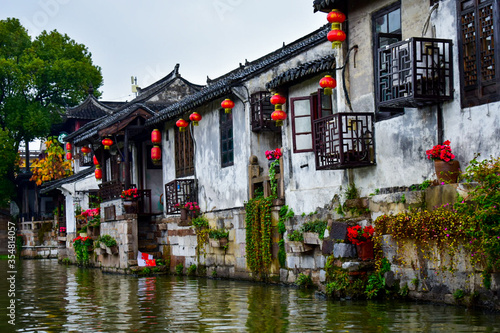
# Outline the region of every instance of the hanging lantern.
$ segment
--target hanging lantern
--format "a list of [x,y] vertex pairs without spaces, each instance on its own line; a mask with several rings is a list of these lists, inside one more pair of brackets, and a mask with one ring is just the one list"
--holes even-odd
[[235,104],[232,100],[228,99],[225,99],[221,104],[225,111],[225,113],[231,113],[232,109],[234,108]]
[[182,119],[180,119],[176,122],[176,126],[178,126],[180,132],[184,132],[185,131],[187,126],[188,126],[188,122],[181,118]]
[[276,121],[276,126],[278,126],[278,127],[283,125],[283,120],[285,120],[287,116],[287,114],[283,111],[281,109],[277,109],[279,110],[275,110],[271,115],[271,118]]
[[202,117],[199,113],[195,112],[193,112],[189,117],[189,118],[193,123],[194,126],[198,126],[198,122],[201,121]]
[[278,93],[275,93],[270,99],[271,104],[275,105],[275,110],[282,110],[281,105],[286,103],[286,97],[283,96]]
[[328,33],[327,38],[332,44],[332,48],[340,48],[342,43],[346,38],[346,34],[341,29],[341,24],[345,21],[346,17],[343,13],[335,9],[334,9],[327,15],[327,19],[331,24],[331,31]]
[[66,154],[66,158],[68,161],[72,159],[72,153],[71,152],[67,152]]
[[335,79],[331,76],[330,75],[326,75],[319,81],[319,85],[323,88],[324,88],[324,94],[327,95],[331,95],[332,93],[332,89],[334,89],[335,88],[337,84]]
[[102,170],[99,165],[97,165],[95,171],[95,177],[97,180],[101,180],[102,178]]
[[98,161],[96,156],[94,155],[93,157],[93,161],[94,165],[98,166],[99,165],[99,161]]
[[109,149],[112,144],[113,146],[113,142],[110,138],[106,138],[102,140],[102,144],[104,145],[104,149]]
[[158,129],[154,129],[151,133],[151,142],[154,144],[160,144],[161,142],[161,133]]
[[153,162],[157,162],[161,160],[161,150],[159,146],[156,145],[152,147],[151,152],[151,158]]
[[67,151],[71,151],[72,147],[72,144],[69,142],[67,142],[66,145],[66,149]]
[[85,146],[84,146],[82,147],[81,148],[81,152],[85,155],[86,155],[91,152],[91,149],[89,147]]

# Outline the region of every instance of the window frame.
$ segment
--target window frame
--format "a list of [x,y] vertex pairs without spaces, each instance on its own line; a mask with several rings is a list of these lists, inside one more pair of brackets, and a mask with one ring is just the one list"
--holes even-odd
[[[499,28],[493,30],[492,39],[493,50],[492,61],[494,66],[493,79],[488,81],[483,81],[483,70],[481,54],[484,50],[480,49],[482,45],[486,45],[480,35],[480,18],[479,13],[481,9],[490,6],[492,7],[492,27],[498,27],[500,20],[500,0],[485,0],[480,5],[478,0],[473,0],[474,4],[472,8],[462,10],[463,0],[457,2],[457,33],[459,61],[460,83],[461,105],[462,108],[477,106],[493,102],[500,101],[500,51],[494,49],[495,42],[500,43],[500,33]],[[464,42],[464,31],[462,21],[463,17],[469,13],[474,13],[474,53],[475,59],[474,63],[475,69],[475,83],[467,87],[465,84],[469,79],[466,75],[465,63],[466,59],[464,54],[467,46]],[[483,93],[484,88],[491,91]]]
[[[378,99],[380,95],[379,89],[378,78],[380,59],[379,60],[380,37],[399,38],[400,42],[402,39],[401,8],[401,2],[398,1],[371,14],[372,30],[372,40],[374,59],[373,70],[374,68],[374,81],[375,103],[375,121],[380,121],[390,119],[404,114],[404,108],[394,108],[380,107]],[[400,10],[400,33],[381,33],[376,31],[376,20],[381,17],[385,16],[398,9]]]
[[[225,109],[219,109],[219,122],[220,144],[220,162],[221,168],[228,167],[234,165],[234,130],[232,113],[225,113]],[[228,142],[227,149],[224,149],[224,143]],[[223,139],[224,131],[227,135],[227,139]],[[224,162],[224,156],[227,156],[228,158],[227,162]],[[231,142],[231,145],[228,143]]]
[[194,146],[190,127],[192,126],[187,126],[185,131],[181,132],[177,127],[174,127],[175,135],[175,166],[176,178],[185,177],[194,175]]

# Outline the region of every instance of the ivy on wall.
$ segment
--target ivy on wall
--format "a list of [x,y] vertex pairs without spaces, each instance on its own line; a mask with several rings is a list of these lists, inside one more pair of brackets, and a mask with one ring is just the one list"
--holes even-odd
[[269,272],[271,261],[271,232],[272,228],[271,213],[272,197],[256,197],[248,201],[245,207],[246,212],[246,216],[245,220],[246,224],[246,259],[248,268],[255,273],[265,274]]

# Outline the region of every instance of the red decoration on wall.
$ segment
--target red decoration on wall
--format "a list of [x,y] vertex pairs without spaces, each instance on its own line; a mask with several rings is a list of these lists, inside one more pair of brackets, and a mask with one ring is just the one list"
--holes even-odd
[[151,133],[151,140],[153,144],[160,144],[161,142],[161,133],[158,129],[154,129]]
[[95,177],[97,180],[101,180],[102,178],[102,170],[99,165],[97,165],[95,171]]
[[89,147],[85,146],[81,147],[81,152],[85,155],[91,152],[91,149]]
[[332,48],[340,48],[343,42],[346,38],[345,32],[341,30],[341,23],[345,22],[346,17],[343,13],[335,9],[333,9],[327,16],[327,20],[332,24],[330,33],[328,33],[327,38],[332,44]]
[[324,88],[324,94],[327,95],[331,95],[332,93],[332,89],[334,89],[335,88],[337,84],[335,79],[331,76],[330,75],[326,75],[319,81],[319,85],[323,88]]
[[283,120],[285,120],[287,116],[287,114],[283,111],[279,109],[277,110],[276,110],[271,114],[271,118],[276,121],[276,126],[282,126],[283,124]]
[[102,144],[104,145],[104,149],[109,149],[112,144],[113,146],[113,142],[110,138],[106,138],[102,140]]
[[198,122],[201,121],[202,117],[199,113],[195,112],[193,112],[190,116],[189,118],[193,123],[194,126],[198,126]]
[[159,146],[155,145],[151,150],[151,158],[153,162],[156,162],[161,160],[161,148]]
[[176,122],[176,126],[178,126],[180,132],[184,132],[185,131],[187,126],[188,126],[188,122],[181,118],[182,119],[180,119]]
[[275,93],[270,99],[271,104],[275,105],[275,110],[277,109],[276,106],[279,105],[281,110],[281,105],[286,103],[286,97],[283,96],[278,93]]
[[234,108],[235,104],[232,100],[228,99],[225,99],[221,104],[225,111],[225,113],[231,113],[232,109]]

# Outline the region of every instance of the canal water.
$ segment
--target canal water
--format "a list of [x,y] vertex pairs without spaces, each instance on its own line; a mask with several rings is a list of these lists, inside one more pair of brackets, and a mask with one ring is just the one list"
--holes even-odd
[[[290,287],[247,282],[170,276],[139,277],[105,274],[97,269],[83,269],[72,266],[59,265],[56,260],[20,260],[17,264],[15,306],[15,330],[8,322],[9,318],[4,313],[0,323],[0,332],[224,332],[454,332],[500,332],[500,314],[469,310],[465,308],[424,303],[393,301],[333,301],[319,297],[312,291],[305,291]],[[10,304],[7,260],[0,260],[0,307],[5,310]]]

